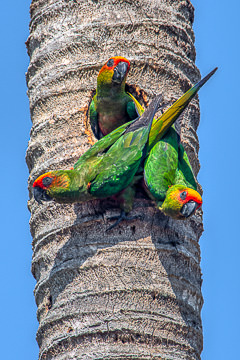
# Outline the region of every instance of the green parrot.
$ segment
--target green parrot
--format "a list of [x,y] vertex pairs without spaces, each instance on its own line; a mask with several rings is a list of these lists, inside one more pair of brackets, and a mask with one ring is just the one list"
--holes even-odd
[[126,78],[130,67],[130,62],[125,58],[120,56],[116,56],[110,58],[101,69],[98,75],[96,93],[91,102],[89,110],[91,128],[96,138],[99,139],[108,134],[125,123],[135,119],[138,117],[133,100],[131,98],[125,91]]
[[178,134],[172,126],[161,140],[157,142],[151,150],[144,164],[144,181],[147,191],[151,198],[155,200],[159,209],[169,216],[176,219],[184,219],[194,214],[195,210],[202,205],[202,199],[200,195],[197,191],[197,187],[189,160],[183,146],[179,142]]
[[[95,143],[90,149],[81,156],[74,166],[74,170],[61,170],[48,172],[38,177],[33,184],[33,191],[35,199],[39,202],[54,199],[58,202],[80,202],[114,196],[119,196],[121,200],[121,208],[126,212],[130,212],[134,196],[133,186],[135,182],[142,177],[142,165],[144,160],[182,112],[190,101],[200,88],[213,74],[217,70],[215,69],[208,75],[192,88],[188,91],[157,119],[153,119],[154,115],[161,100],[161,94],[156,97],[139,119],[132,121],[121,126]],[[119,219],[126,218],[123,211]]]
[[[149,137],[149,144],[147,150],[148,155],[144,164],[144,181],[145,187],[149,196],[156,201],[157,207],[167,215],[177,219],[184,219],[192,215],[202,204],[202,200],[201,196],[197,191],[197,187],[189,160],[182,144],[179,143],[179,136],[175,130],[174,125],[169,129],[160,140],[160,136],[154,136],[155,132],[154,129],[160,118],[156,120],[154,119],[151,131]],[[173,105],[166,113],[170,117],[174,117],[174,122],[181,111],[182,107],[186,108],[186,103],[190,102],[192,98],[203,85],[215,72],[218,69],[216,68],[193,87],[177,101]],[[133,100],[139,114],[141,114],[145,111],[133,96],[129,94]],[[161,136],[164,134],[164,124],[161,130]],[[188,101],[183,101],[187,94]],[[175,110],[179,107],[179,112]]]
[[[129,186],[133,179],[141,163],[145,156],[146,148],[153,119],[159,103],[161,99],[161,95],[157,95],[140,118],[132,123],[126,123],[98,141],[86,152],[80,158],[76,163],[73,170],[62,170],[49,172],[38,177],[33,184],[34,192],[34,196],[37,201],[54,199],[59,202],[80,202],[112,196],[120,192]],[[161,122],[160,128],[163,126]]]

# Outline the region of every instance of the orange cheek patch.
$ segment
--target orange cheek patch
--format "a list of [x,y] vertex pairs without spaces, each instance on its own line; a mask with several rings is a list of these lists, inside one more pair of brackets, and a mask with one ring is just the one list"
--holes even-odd
[[180,194],[181,193],[177,190],[175,191],[171,193],[170,192],[170,197],[172,200],[176,200],[181,203],[184,203],[185,201],[181,199]]
[[64,188],[67,188],[68,186],[68,177],[66,176],[58,176],[60,177],[56,177],[53,182],[52,185],[53,186]]

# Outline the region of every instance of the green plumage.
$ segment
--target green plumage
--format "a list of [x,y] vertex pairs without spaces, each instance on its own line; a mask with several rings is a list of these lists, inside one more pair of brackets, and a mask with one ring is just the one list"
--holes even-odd
[[101,139],[78,160],[73,169],[81,173],[85,185],[91,183],[88,193],[97,198],[103,198],[114,195],[128,186],[132,181],[134,176],[137,171],[142,160],[144,148],[147,142],[154,114],[156,110],[156,105],[159,99],[155,99],[149,111],[142,116],[146,121],[146,125],[141,127],[135,131],[131,131],[131,125],[128,123],[115,130],[108,135]]
[[[141,127],[137,130],[131,131],[131,127],[126,124],[111,133],[96,143],[89,151],[89,153],[93,154],[90,158],[88,152],[75,164],[74,169],[75,169],[81,172],[84,166],[84,172],[87,164],[91,163],[90,169],[86,173],[88,180],[91,184],[89,191],[90,194],[97,198],[103,198],[114,195],[128,186],[132,181],[138,169],[143,157],[143,152],[147,142],[153,118],[156,111],[156,107],[159,101],[159,96],[152,103],[147,112],[143,114],[142,119],[145,119],[146,125]],[[89,172],[93,175],[89,179]],[[113,142],[113,137],[114,139],[119,138]],[[108,147],[112,144],[110,148]],[[107,148],[108,150],[104,152]]]
[[[156,97],[138,120],[123,125],[102,138],[89,149],[76,163],[73,170],[49,172],[36,179],[33,185],[35,198],[39,201],[53,198],[59,202],[78,202],[118,195],[122,198],[122,208],[130,211],[134,192],[133,187],[140,174],[144,159],[148,156],[145,163],[144,176],[149,191],[158,202],[162,203],[167,195],[169,186],[173,184],[184,184],[194,189],[196,185],[187,156],[182,146],[178,146],[177,134],[172,127],[167,135],[167,131],[182,112],[192,98],[215,71],[213,71],[180,98],[163,114],[157,119],[152,120],[162,96]],[[140,114],[137,101],[131,96]],[[163,140],[159,141],[164,136]]]
[[[133,181],[135,175],[145,155],[145,150],[154,115],[160,100],[160,96],[157,96],[152,102],[148,108],[137,122],[133,124],[125,124],[97,142],[78,160],[74,167],[74,170],[50,172],[45,174],[47,178],[53,179],[50,185],[45,190],[47,195],[55,199],[60,202],[86,201],[95,198],[105,198],[117,194],[129,186]],[[38,187],[43,188],[42,181],[44,174],[33,183],[36,192]],[[59,187],[64,187],[64,190],[59,191]]]
[[130,97],[125,92],[119,93],[114,95],[114,97],[110,95],[105,98],[98,96],[98,92],[94,97],[91,103],[90,108],[90,120],[91,126],[95,136],[99,138],[108,134],[115,129],[125,123],[135,119],[138,117],[134,104]]
[[114,195],[129,185],[138,169],[143,156],[143,151],[148,138],[149,129],[140,129],[129,133],[122,137],[121,141],[116,142],[112,147],[111,150],[106,153],[100,165],[100,172],[91,184],[90,192],[95,196],[100,197],[104,197]]
[[171,128],[167,133],[151,150],[148,157],[145,162],[144,167],[144,179],[148,190],[152,197],[160,204],[165,200],[167,192],[172,185],[184,185],[185,187],[189,187],[195,190],[197,187],[189,160],[183,146],[178,144],[178,136],[174,128]]
[[173,127],[172,127],[160,141],[154,145],[150,152],[148,157],[145,162],[144,167],[144,179],[148,194],[156,201],[157,207],[167,215],[177,219],[185,219],[193,214],[198,207],[203,203],[200,194],[196,191],[197,187],[189,160],[183,147],[178,140],[178,135]]
[[[98,139],[108,134],[123,124],[135,119],[138,117],[133,100],[131,98],[125,91],[125,86],[127,74],[130,64],[127,59],[120,57],[113,57],[105,64],[98,75],[96,93],[91,102],[89,111],[90,115],[90,123],[94,134]],[[112,61],[111,66],[106,65]]]

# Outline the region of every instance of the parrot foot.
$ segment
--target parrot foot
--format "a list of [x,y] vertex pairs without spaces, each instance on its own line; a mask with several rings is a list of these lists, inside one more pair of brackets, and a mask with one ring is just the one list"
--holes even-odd
[[116,219],[117,221],[112,225],[105,230],[107,231],[112,230],[114,228],[122,221],[127,220],[135,220],[140,218],[141,220],[142,216],[141,215],[129,216],[127,216],[124,210],[122,210],[119,216],[115,216],[111,217],[111,221],[112,220]]

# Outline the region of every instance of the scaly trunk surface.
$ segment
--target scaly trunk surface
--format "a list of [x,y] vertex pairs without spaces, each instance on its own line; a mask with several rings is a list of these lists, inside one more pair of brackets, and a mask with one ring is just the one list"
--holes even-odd
[[[30,194],[29,206],[31,213],[30,227],[33,238],[32,272],[36,280],[35,296],[38,309],[39,328],[37,334],[41,360],[100,359],[112,360],[117,359],[199,359],[202,348],[202,330],[200,314],[202,304],[199,238],[202,230],[201,212],[184,222],[169,219],[155,209],[152,202],[140,198],[136,200],[132,214],[144,214],[143,219],[121,224],[111,231],[105,232],[110,223],[108,217],[119,212],[117,207],[104,201],[97,201],[83,204],[63,205],[52,202],[37,205],[32,196],[32,184],[36,177],[49,170],[71,167],[89,147],[89,133],[86,129],[86,107],[89,103],[91,91],[95,88],[98,72],[106,60],[113,55],[123,55],[131,61],[131,68],[127,82],[144,90],[148,100],[161,91],[166,102],[183,94],[191,85],[199,80],[199,73],[195,65],[194,35],[192,30],[193,8],[188,0],[33,0],[31,6],[30,34],[27,44],[30,57],[30,63],[27,75],[28,91],[33,125],[27,153],[27,162],[30,172],[29,184]],[[198,145],[196,130],[199,120],[198,100],[193,100],[182,120],[182,138],[196,175],[199,169],[197,157]]]

